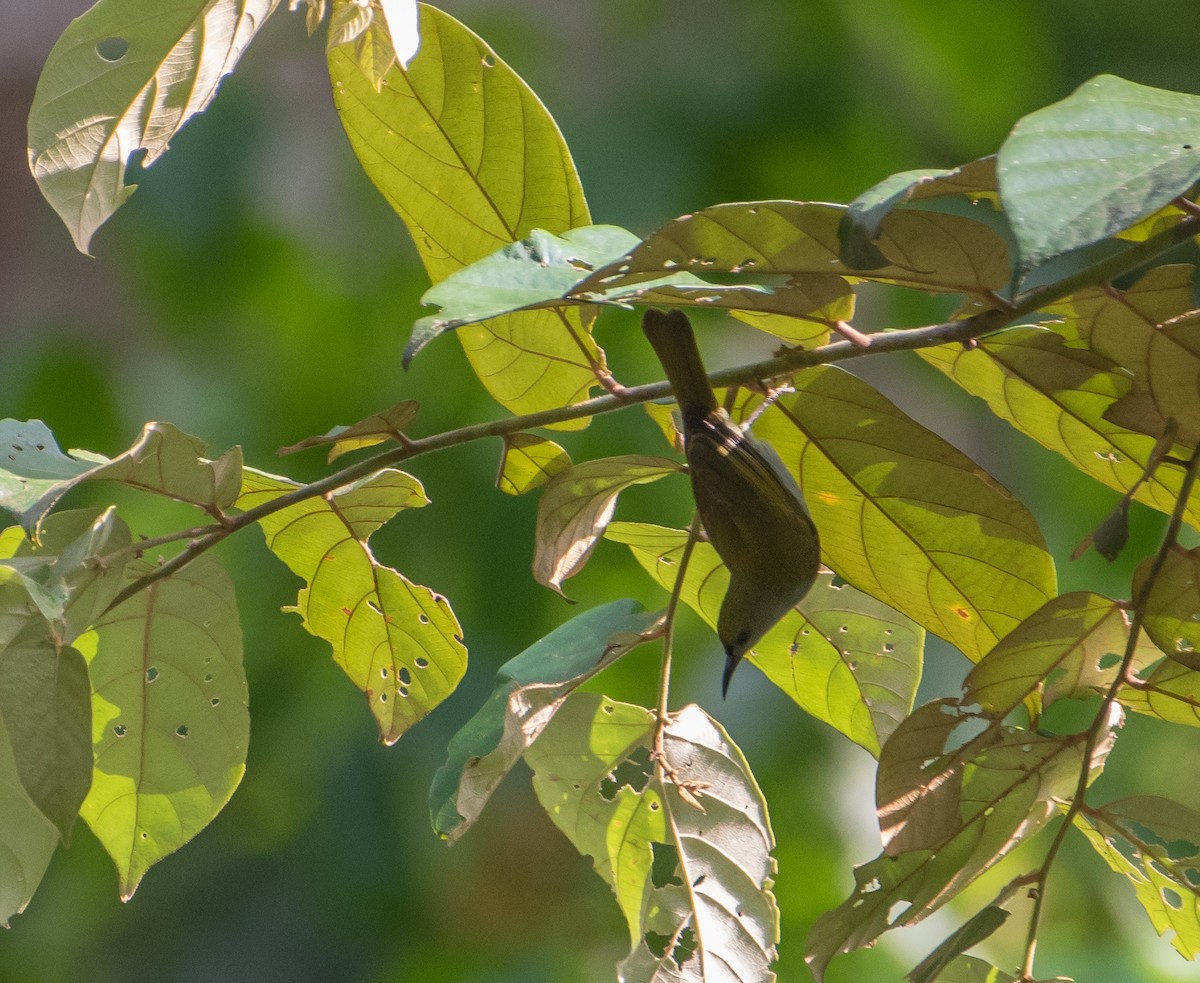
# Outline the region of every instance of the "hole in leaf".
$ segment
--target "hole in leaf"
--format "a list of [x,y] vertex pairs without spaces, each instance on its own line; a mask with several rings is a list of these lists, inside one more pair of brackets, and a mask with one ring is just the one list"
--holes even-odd
[[[609,801],[613,800],[622,787],[627,787],[639,794],[645,789],[652,771],[649,748],[639,747],[618,764],[608,776],[600,782],[598,790],[602,796]],[[651,808],[655,807],[658,803],[652,803]]]
[[1180,895],[1170,888],[1165,887],[1161,889],[1161,894],[1164,902],[1173,909],[1178,910],[1182,909],[1182,899]]
[[204,677],[204,682],[212,682],[215,676],[211,673],[207,673]]
[[379,697],[380,703],[386,703],[388,699],[388,695],[386,691],[380,693]]
[[188,728],[186,724],[182,724],[177,727],[175,734],[179,737],[185,739],[188,737]]
[[1189,867],[1183,872],[1185,880],[1191,885],[1200,889],[1200,869],[1193,867]]
[[429,667],[429,660],[423,656],[419,656],[414,659],[415,666],[419,669],[423,669]]
[[696,954],[696,941],[695,934],[689,925],[680,935],[677,944],[671,954],[672,961],[681,969]]
[[118,724],[113,726],[113,732],[117,738],[121,738],[125,736],[127,732],[126,726],[122,724]]
[[651,879],[652,883],[657,889],[670,885],[681,886],[683,882],[678,876],[679,866],[678,850],[671,844],[658,842],[651,842],[652,858]]
[[411,675],[406,666],[400,666],[397,672],[397,678],[400,684],[404,686],[410,685],[412,681]]
[[1183,839],[1177,839],[1170,842],[1167,846],[1168,857],[1173,861],[1179,861],[1187,858],[1196,856],[1200,851],[1200,846],[1193,842]]
[[494,56],[489,53],[484,55],[481,60],[482,67],[488,68],[495,67],[496,62]]
[[397,695],[403,698],[407,698],[409,694],[409,691],[407,687],[402,686],[397,689]]
[[118,37],[108,37],[97,42],[96,47],[97,54],[105,61],[112,63],[120,61],[128,53],[129,44],[126,39]]
[[426,625],[430,623],[428,616],[422,613],[418,615],[418,620],[420,624]]
[[385,680],[389,677],[389,668],[385,666],[380,668],[380,672],[381,678]]
[[221,701],[219,697],[213,697],[210,701],[211,705],[215,708],[219,706]]
[[661,959],[666,955],[667,947],[671,941],[671,937],[667,935],[654,932],[648,932],[643,935],[643,940],[649,950],[656,958]]
[[888,653],[895,651],[895,644],[888,642],[883,645],[882,650],[883,652]]
[[147,683],[152,683],[157,679],[159,674],[158,669],[154,666],[149,666],[146,671],[145,676]]

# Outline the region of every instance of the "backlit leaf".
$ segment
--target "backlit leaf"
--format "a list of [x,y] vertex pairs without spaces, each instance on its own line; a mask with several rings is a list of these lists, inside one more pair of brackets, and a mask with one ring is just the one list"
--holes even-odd
[[[1200,549],[1186,550],[1176,547],[1169,552],[1145,601],[1143,626],[1154,644],[1173,660],[1193,670],[1200,670]],[[1139,568],[1134,579],[1134,597],[1139,596],[1151,564],[1151,558]]]
[[39,80],[29,118],[29,164],[43,194],[65,222],[79,250],[86,253],[93,234],[137,187],[125,182],[126,166],[133,153],[144,149],[143,168],[167,150],[169,141],[192,116],[206,109],[223,77],[232,71],[247,45],[277,5],[279,0],[191,0],[147,6],[142,0],[100,0],[68,26],[48,57]]
[[32,507],[40,498],[57,485],[81,475],[95,467],[96,461],[83,456],[78,452],[68,455],[62,452],[49,428],[41,420],[21,421],[6,419],[0,421],[0,506],[19,517]]
[[[1051,599],[1003,638],[969,673],[964,683],[963,703],[980,705],[986,713],[1001,717],[1028,699],[1036,711],[1066,696],[1083,698],[1107,691],[1120,668],[1129,637],[1129,613],[1108,597],[1086,592],[1073,592]],[[1142,644],[1144,657],[1149,658],[1153,648]]]
[[[941,700],[917,709],[892,735],[881,753],[877,793],[881,827],[887,846],[883,855],[855,870],[855,890],[842,905],[818,918],[806,942],[807,958],[816,980],[821,983],[828,963],[837,954],[870,945],[887,930],[916,923],[925,918],[1057,814],[1059,801],[1075,793],[1086,735],[1045,735],[994,724],[956,748],[951,745],[958,728],[973,718],[954,714],[952,701]],[[1123,716],[1116,706],[1088,764],[1093,779],[1102,768]]]
[[404,428],[416,417],[419,405],[416,401],[404,400],[390,408],[349,426],[335,427],[326,434],[314,436],[279,450],[278,454],[288,454],[316,446],[331,445],[326,459],[330,463],[349,452],[389,441],[401,441],[404,437]]
[[717,979],[748,982],[769,979],[778,935],[778,913],[771,889],[776,866],[770,852],[774,845],[764,800],[741,753],[715,721],[693,704],[672,716],[664,735],[665,766],[673,769],[686,790],[657,776],[649,756],[653,734],[654,716],[643,708],[615,703],[597,694],[571,695],[525,756],[534,771],[534,789],[551,819],[612,887],[630,930],[632,950],[618,969],[622,981],[674,980],[695,983]]
[[997,168],[1001,197],[1019,246],[1021,271],[1025,272],[1050,257],[1103,240],[1170,202],[1200,180],[1200,96],[1159,90],[1103,74],[1083,84],[1066,99],[1021,118],[999,151]]
[[[466,651],[461,640],[461,629],[445,598],[426,587],[414,583],[375,559],[367,542],[374,531],[403,509],[423,507],[428,501],[419,482],[410,475],[389,468],[321,498],[309,498],[260,519],[269,548],[305,582],[292,609],[303,617],[306,630],[332,644],[334,659],[366,697],[384,742],[391,744],[453,691],[466,669]],[[248,510],[299,487],[290,480],[247,469],[239,509]]]
[[[973,394],[985,399],[992,411],[1044,446],[1063,455],[1074,467],[1124,494],[1138,481],[1155,447],[1156,438],[1128,430],[1109,421],[1108,410],[1130,390],[1130,377],[1111,361],[1087,349],[1068,346],[1061,335],[1045,328],[1019,327],[992,334],[970,351],[957,344],[922,350],[922,356]],[[1163,467],[1139,487],[1134,499],[1166,513],[1172,512],[1183,480],[1179,468]],[[1189,503],[1187,514],[1193,525],[1200,525],[1200,490],[1196,490]]]
[[1120,800],[1099,808],[1091,808],[1075,816],[1075,824],[1114,871],[1124,875],[1134,886],[1138,898],[1159,935],[1171,932],[1170,942],[1185,959],[1194,960],[1200,953],[1200,813],[1180,803],[1154,796],[1139,796]]
[[816,367],[796,374],[794,394],[781,396],[755,425],[755,434],[771,443],[806,491],[807,504],[822,535],[823,559],[845,580],[959,647],[974,662],[1002,637],[1055,593],[1054,567],[1036,523],[1026,508],[973,461],[902,412],[871,386],[838,368]]
[[[590,222],[575,166],[552,118],[525,83],[476,35],[445,13],[422,4],[420,11],[421,49],[406,71],[393,66],[378,92],[344,46],[331,51],[328,60],[335,101],[350,142],[365,171],[406,224],[433,283],[540,228],[556,234]],[[577,402],[586,397],[604,357],[589,335],[594,311],[580,308],[561,311],[535,311],[503,316],[457,331],[472,367],[494,398],[516,414]],[[573,420],[569,428],[586,425]]]
[[[924,632],[915,624],[874,599],[827,574],[821,574],[801,604],[755,645],[747,659],[809,714],[830,725],[876,756],[881,745],[910,710],[921,675]],[[687,532],[641,523],[615,522],[605,531],[606,538],[627,544],[638,561],[665,590],[672,590]],[[729,577],[710,543],[697,543],[693,550],[680,598],[714,628]]]
[[568,693],[643,641],[662,615],[643,611],[634,601],[621,600],[581,613],[499,668],[495,691],[484,705],[450,740],[448,759],[435,776],[429,793],[434,829],[452,844],[475,822],[494,789],[549,722]]
[[[982,909],[938,946],[935,950],[905,977],[912,983],[935,983],[939,980],[944,980],[943,972],[956,962],[964,952],[988,938],[1004,924],[1011,913],[995,905],[989,905]],[[988,983],[985,975],[979,983]]]
[[507,494],[514,495],[525,494],[541,486],[571,465],[570,457],[564,449],[554,442],[534,434],[522,432],[503,436],[504,448],[496,484],[498,489]]
[[562,471],[548,482],[539,502],[533,568],[536,581],[561,592],[562,583],[582,568],[612,516],[620,492],[633,485],[648,483],[683,470],[680,464],[670,459],[631,455],[581,462]]
[[240,448],[234,447],[216,460],[207,460],[205,444],[168,423],[148,423],[137,440],[127,451],[110,460],[94,455],[95,464],[87,470],[51,486],[21,516],[23,526],[32,530],[66,493],[83,482],[103,480],[120,482],[136,489],[166,496],[195,506],[211,514],[220,513],[236,501],[241,485],[242,457]]
[[[249,734],[248,694],[242,662],[242,639],[232,582],[212,554],[199,556],[179,573],[153,583],[103,617],[77,644],[87,660],[92,686],[93,783],[80,813],[117,865],[122,899],[131,898],[146,870],[193,838],[226,804],[244,774]],[[152,569],[149,563],[139,563],[138,576]]]
[[767,201],[716,205],[679,218],[655,231],[630,253],[592,275],[579,290],[613,291],[672,272],[766,274],[802,274],[877,280],[931,291],[983,293],[1004,287],[1010,276],[1008,250],[1003,238],[980,223],[952,215],[916,210],[896,211],[886,218],[876,244],[889,263],[869,272],[854,269],[842,261],[838,231],[846,206],[811,202]]

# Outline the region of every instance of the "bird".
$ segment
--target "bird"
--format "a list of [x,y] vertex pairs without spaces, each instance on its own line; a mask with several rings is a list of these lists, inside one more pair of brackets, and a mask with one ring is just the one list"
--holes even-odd
[[820,566],[819,537],[797,483],[774,449],[734,423],[725,409],[719,405],[704,368],[689,319],[679,310],[648,309],[643,316],[643,330],[663,367],[677,403],[682,422],[685,455],[696,507],[707,537],[728,570],[730,581],[718,614],[717,633],[727,658],[722,677],[722,697],[726,697],[733,674],[743,657],[812,587]]

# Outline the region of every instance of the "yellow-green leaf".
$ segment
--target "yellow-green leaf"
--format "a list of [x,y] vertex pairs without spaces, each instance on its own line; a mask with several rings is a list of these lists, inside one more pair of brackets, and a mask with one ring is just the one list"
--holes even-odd
[[794,394],[782,397],[759,419],[754,432],[771,443],[799,481],[822,539],[824,559],[843,579],[953,643],[975,662],[1011,629],[1056,593],[1054,567],[1036,523],[1026,508],[973,461],[932,432],[915,422],[868,384],[837,368],[817,367],[797,374]]
[[570,457],[564,449],[555,442],[531,433],[517,433],[503,437],[503,452],[495,486],[508,495],[522,495],[541,486],[571,465]]
[[416,417],[419,405],[416,401],[404,400],[385,410],[374,414],[352,425],[335,427],[326,434],[309,437],[295,444],[279,449],[278,454],[288,454],[316,446],[331,445],[326,459],[330,463],[349,452],[367,447],[374,446],[389,440],[399,442],[404,439],[404,428]]
[[[249,734],[248,693],[242,662],[242,639],[232,581],[210,553],[197,558],[179,573],[153,583],[103,617],[77,644],[87,659],[92,686],[93,782],[80,813],[117,865],[122,899],[130,898],[148,868],[192,839],[226,804],[244,774]],[[142,562],[134,573],[145,574],[152,566]]]
[[[419,482],[410,475],[389,468],[333,493],[286,507],[260,520],[269,548],[305,582],[294,607],[309,632],[331,643],[334,659],[366,697],[384,742],[391,744],[453,691],[465,672],[466,656],[458,623],[445,598],[426,587],[414,583],[375,559],[367,542],[376,529],[402,509],[423,507],[428,501]],[[290,480],[247,469],[239,505],[245,511],[299,487]]]
[[[570,154],[551,116],[526,84],[483,41],[447,14],[423,4],[420,9],[421,49],[406,70],[393,66],[378,92],[344,46],[328,54],[335,102],[352,146],[368,175],[406,224],[433,283],[541,227],[555,234],[589,222],[586,202]],[[504,316],[457,331],[472,366],[493,397],[516,414],[577,402],[587,395],[603,357],[588,333],[595,312],[589,307],[563,311],[533,311]]]

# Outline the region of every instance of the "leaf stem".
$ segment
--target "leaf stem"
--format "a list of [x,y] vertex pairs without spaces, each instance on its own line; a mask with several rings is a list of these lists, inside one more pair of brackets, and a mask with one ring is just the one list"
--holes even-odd
[[1086,735],[1083,750],[1083,762],[1075,792],[1038,871],[1031,893],[1034,902],[1027,936],[1025,956],[1020,980],[1032,983],[1037,937],[1050,870],[1076,816],[1086,808],[1086,794],[1091,772],[1092,757],[1098,746],[1101,734],[1108,724],[1112,707],[1121,689],[1126,683],[1126,675],[1135,655],[1144,617],[1146,601],[1169,555],[1177,543],[1188,501],[1200,467],[1200,446],[1190,456],[1168,526],[1146,577],[1133,599],[1129,633],[1121,664]]
[[[1079,288],[1108,280],[1142,265],[1154,257],[1200,233],[1200,215],[1190,215],[1168,229],[1058,281],[1025,291],[1010,301],[968,318],[915,328],[887,331],[863,336],[870,344],[841,340],[812,350],[794,349],[772,358],[711,373],[708,380],[716,387],[758,383],[803,367],[834,363],[871,354],[918,349],[953,342],[967,342],[1000,329],[1047,304],[1060,300]],[[176,572],[196,557],[242,528],[290,506],[319,495],[325,495],[386,468],[423,454],[490,437],[499,437],[612,412],[672,395],[670,385],[664,381],[626,388],[565,406],[514,417],[479,423],[420,438],[414,438],[284,494],[231,518],[210,532],[189,541],[188,548],[120,591],[105,613],[154,582]]]
[[693,517],[683,549],[665,615],[662,655],[658,685],[657,713],[653,747],[656,771],[660,782],[674,771],[666,762],[663,740],[669,712],[669,688],[676,615],[687,571],[695,544],[699,538],[701,526],[697,512]]

